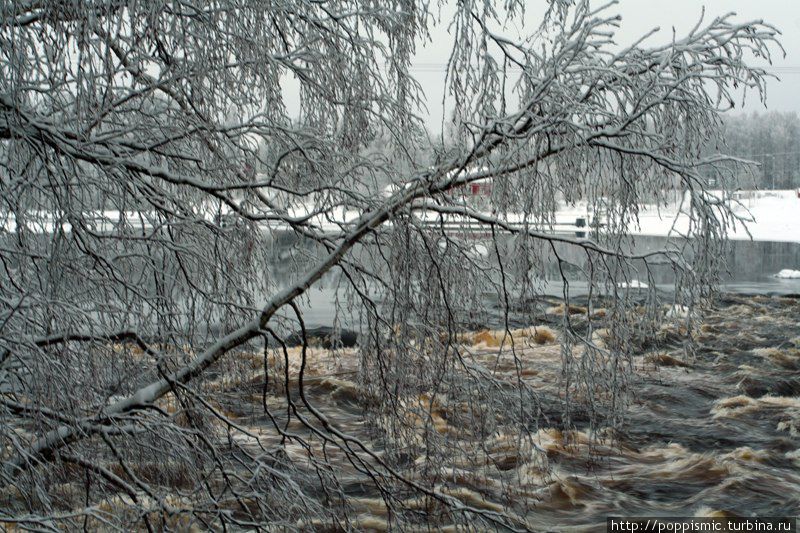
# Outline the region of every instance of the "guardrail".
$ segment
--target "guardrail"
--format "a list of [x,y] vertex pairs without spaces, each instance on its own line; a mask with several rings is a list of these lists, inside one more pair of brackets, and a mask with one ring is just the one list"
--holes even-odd
[[[577,217],[574,223],[564,222],[559,222],[548,224],[525,224],[510,222],[504,222],[510,227],[516,229],[521,229],[524,227],[538,231],[544,232],[565,233],[575,233],[577,237],[584,238],[590,233],[595,232],[606,225],[602,223],[596,223],[593,221],[589,224],[586,217]],[[441,228],[448,232],[465,232],[488,233],[487,224],[472,219],[466,220],[449,220],[445,219],[425,220],[417,220],[417,224],[424,227]]]

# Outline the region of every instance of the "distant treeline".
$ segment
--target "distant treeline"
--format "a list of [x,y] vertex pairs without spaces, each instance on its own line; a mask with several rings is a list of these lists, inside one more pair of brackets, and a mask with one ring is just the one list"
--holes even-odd
[[725,116],[725,137],[727,146],[721,149],[726,153],[755,161],[762,165],[756,170],[754,176],[740,179],[740,186],[744,188],[756,187],[762,189],[787,189],[800,187],[800,119],[796,113],[772,112]]

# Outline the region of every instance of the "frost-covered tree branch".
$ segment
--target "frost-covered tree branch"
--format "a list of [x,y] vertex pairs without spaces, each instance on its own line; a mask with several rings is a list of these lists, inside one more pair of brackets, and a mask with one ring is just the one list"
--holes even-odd
[[[103,526],[118,528],[199,525],[208,528],[322,525],[367,527],[349,517],[353,486],[369,482],[400,528],[442,512],[453,522],[528,529],[523,513],[456,491],[438,469],[445,457],[476,465],[488,456],[475,442],[515,432],[514,448],[533,454],[529,439],[543,411],[543,401],[519,369],[512,383],[464,342],[473,315],[486,310],[487,291],[499,301],[504,329],[497,357],[521,358],[508,317],[516,302],[546,299],[535,279],[551,260],[564,287],[561,342],[564,425],[582,408],[595,425],[618,425],[624,416],[633,333],[651,332],[660,308],[656,289],[648,290],[642,314],[620,287],[660,264],[675,270],[675,303],[695,306],[714,287],[727,228],[738,220],[726,203],[706,191],[705,171],[724,177],[741,159],[706,152],[719,139],[720,117],[743,88],[763,98],[766,71],[749,63],[781,50],[774,27],[759,21],[742,24],[732,14],[702,22],[682,38],[653,32],[626,47],[613,41],[620,20],[612,5],[551,1],[541,24],[525,36],[506,30],[526,18],[524,2],[458,2],[447,9],[453,42],[446,74],[455,122],[445,150],[424,131],[425,95],[410,69],[413,56],[439,18],[432,5],[412,2],[60,1],[3,3],[0,12],[0,468],[0,522],[43,528]],[[309,390],[310,340],[300,306],[314,285],[333,275],[340,281],[335,317],[347,314],[359,330],[358,346],[350,356],[372,437],[351,434],[325,413]],[[686,239],[669,240],[664,250],[633,251],[629,235],[643,203],[664,205],[675,188],[688,193]],[[603,209],[605,227],[581,239],[553,232],[557,205],[582,201]],[[567,249],[582,256],[591,305],[571,313]],[[478,252],[464,231],[444,228],[449,219],[479,226],[491,245]],[[609,342],[597,342],[596,295],[602,292],[610,321]],[[479,209],[464,199],[466,189],[492,180],[490,204]],[[246,402],[265,417],[258,431],[229,410]],[[299,114],[284,100],[290,78],[298,88]],[[437,412],[450,409],[465,423],[448,426]],[[246,383],[259,390],[229,400]],[[289,243],[286,256],[276,256],[277,242]]]

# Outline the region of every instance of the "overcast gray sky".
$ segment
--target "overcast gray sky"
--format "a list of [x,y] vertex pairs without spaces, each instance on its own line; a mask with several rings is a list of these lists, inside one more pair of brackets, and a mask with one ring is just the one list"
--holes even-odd
[[[768,109],[772,110],[800,112],[800,19],[800,0],[620,0],[617,6],[611,6],[609,13],[614,12],[623,16],[616,40],[620,45],[628,44],[655,27],[660,27],[661,31],[645,42],[654,45],[671,41],[673,26],[678,36],[688,33],[698,21],[705,5],[707,22],[715,16],[735,11],[738,20],[745,21],[760,19],[777,27],[782,33],[781,41],[786,51],[785,59],[779,52],[773,59],[774,71],[782,80],[768,83]],[[443,112],[442,97],[444,90],[444,67],[452,46],[452,37],[447,34],[445,20],[449,20],[449,13],[442,13],[443,22],[433,33],[431,42],[418,51],[415,61],[414,74],[424,87],[428,101],[428,127],[433,132],[440,131]],[[533,0],[528,3],[529,16],[532,21],[540,20],[539,14],[543,11],[544,0]],[[736,112],[764,111],[757,98],[748,98],[743,109]]]
[[[688,33],[697,23],[705,6],[706,10],[705,21],[710,21],[713,17],[732,12],[736,12],[736,20],[745,21],[762,20],[775,26],[782,32],[781,40],[786,52],[786,58],[778,50],[773,59],[773,72],[782,79],[768,82],[767,93],[769,110],[800,112],[800,9],[800,0],[619,0],[618,4],[610,8],[608,13],[621,15],[622,19],[615,41],[622,46],[630,44],[653,28],[660,27],[660,31],[644,43],[655,46],[671,41],[673,26],[679,37]],[[428,110],[424,117],[430,131],[435,134],[441,131],[443,114],[450,114],[447,105],[443,106],[445,65],[453,45],[453,37],[447,33],[447,26],[453,14],[451,5],[450,11],[442,11],[442,23],[432,30],[432,41],[417,50],[412,71],[425,90]],[[521,33],[530,33],[537,28],[546,6],[546,0],[527,0],[527,17],[532,27]],[[299,110],[297,81],[286,78],[283,89],[284,98],[291,112]],[[736,102],[737,108],[733,113],[765,111],[754,95],[746,101],[743,109],[738,107],[742,99]],[[598,6],[608,1],[591,0]],[[514,29],[502,32],[512,37]]]

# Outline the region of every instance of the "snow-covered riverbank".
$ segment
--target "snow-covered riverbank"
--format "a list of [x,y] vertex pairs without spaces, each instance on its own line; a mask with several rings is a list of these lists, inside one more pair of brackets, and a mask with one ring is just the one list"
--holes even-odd
[[[732,239],[752,239],[757,241],[800,242],[800,198],[794,190],[777,190],[773,191],[741,191],[734,194],[732,205],[735,214],[748,221],[729,229],[728,237]],[[667,209],[645,208],[640,213],[639,219],[640,223],[636,235],[665,236],[672,234],[684,234],[689,228],[689,217],[680,213],[680,205],[675,205]],[[685,201],[684,206],[689,204]]]
[[[728,229],[730,239],[800,243],[800,198],[795,190],[738,191],[730,201],[735,214],[742,220]],[[73,222],[78,221],[88,229],[104,233],[114,232],[123,225],[129,229],[150,230],[163,223],[156,221],[155,213],[107,211],[85,213],[79,216],[38,211],[27,213],[26,227],[30,233],[51,233],[59,225],[64,232],[71,232]],[[637,223],[631,224],[631,234],[647,236],[682,236],[688,233],[690,220],[686,213],[689,204],[688,195],[682,201],[678,200],[665,206],[645,205],[640,206]],[[332,233],[342,231],[353,225],[362,213],[339,206],[324,210],[300,203],[288,208],[284,215],[311,225],[320,231]],[[553,227],[546,225],[538,229],[543,231],[584,232],[591,229],[596,215],[602,224],[604,216],[590,212],[585,202],[561,206],[555,214]],[[203,209],[196,214],[212,224],[233,225],[236,217],[226,205],[212,210]],[[0,212],[0,232],[16,233],[17,226],[14,214]],[[415,213],[423,223],[428,222],[439,227],[441,214],[419,210]],[[267,231],[289,230],[289,225],[277,219],[258,223]],[[466,218],[455,215],[447,215],[444,222],[459,229],[467,229],[469,224]],[[508,213],[502,219],[512,226],[521,224],[525,218],[522,213]],[[720,195],[717,190],[710,193]],[[492,216],[489,212],[480,214]]]

